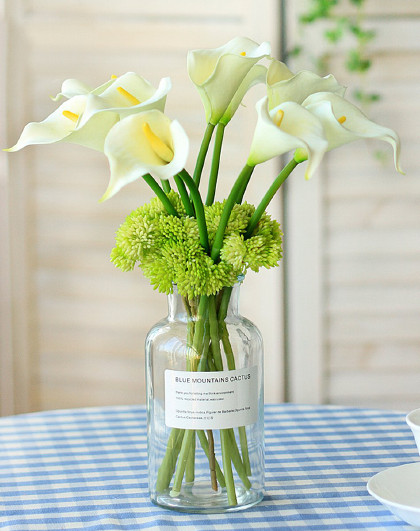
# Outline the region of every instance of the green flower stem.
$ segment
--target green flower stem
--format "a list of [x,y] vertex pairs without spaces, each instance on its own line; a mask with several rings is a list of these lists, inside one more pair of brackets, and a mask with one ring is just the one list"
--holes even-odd
[[209,324],[213,358],[215,368],[218,372],[223,370],[223,364],[221,354],[219,332],[219,325],[217,317],[215,296],[211,296],[209,299]]
[[206,156],[215,126],[214,124],[208,123],[200,148],[197,158],[193,176],[194,181],[197,187],[199,186]]
[[217,181],[219,169],[221,153],[222,146],[224,134],[225,125],[221,123],[217,124],[216,133],[212,161],[209,179],[208,191],[206,201],[206,206],[212,205],[214,201]]
[[193,442],[195,435],[195,430],[185,430],[181,448],[177,465],[173,484],[172,489],[170,492],[170,496],[175,497],[179,495],[181,490],[181,486],[185,471],[189,454],[192,448]]
[[209,330],[207,325],[205,328],[202,346],[200,349],[200,356],[196,350],[195,353],[198,360],[199,358],[197,369],[196,367],[197,372],[206,372],[207,370],[208,357],[209,345],[210,335]]
[[178,456],[184,435],[185,430],[176,428],[173,428],[170,433],[164,458],[163,459],[158,471],[156,486],[157,492],[163,492],[168,488],[174,473]]
[[189,195],[184,182],[178,175],[175,175],[174,178],[176,184],[183,204],[186,211],[187,215],[191,217],[195,217],[195,215],[193,207],[190,200]]
[[246,466],[243,462],[236,444],[235,434],[233,429],[228,429],[229,435],[231,442],[231,458],[236,470],[246,489],[251,489],[251,484],[249,480],[248,475],[249,475],[246,470]]
[[221,429],[220,432],[222,454],[223,468],[226,485],[228,500],[229,504],[233,506],[237,505],[237,500],[232,469],[231,453],[230,450],[231,445],[231,441],[228,429]]
[[242,189],[239,193],[236,202],[237,204],[241,204],[243,200],[243,199],[247,186],[248,182],[247,184],[246,182]]
[[245,426],[242,426],[238,428],[241,450],[243,463],[245,468],[245,472],[247,476],[251,476],[252,474],[249,456],[249,452],[247,440],[246,430]]
[[[198,364],[197,371],[206,371],[207,367],[210,336],[210,332],[208,324],[209,297],[201,296],[198,311],[198,323],[195,329],[196,334],[195,334],[193,342],[193,348],[196,353],[201,352],[200,360]],[[214,451],[214,442],[212,430],[207,430],[208,438],[208,448],[207,453],[204,449],[209,461],[210,475],[213,490],[217,491],[216,459]]]
[[[210,318],[210,308],[212,305],[215,310],[214,297],[201,296],[198,308],[198,319],[195,326],[195,331],[193,345],[193,350],[197,353],[201,352],[201,357],[197,369],[202,371],[206,370],[208,346],[212,332],[213,332],[212,343],[212,347],[214,350],[214,344],[219,342],[217,320],[214,310]],[[236,458],[237,446],[235,451],[236,441],[233,445],[228,430],[221,430],[222,454],[224,477],[229,502],[232,506],[237,504],[233,474],[232,469],[232,452]],[[210,449],[210,440],[209,443],[208,457],[209,461],[210,472],[212,475],[212,469],[216,470],[216,460],[214,454]],[[177,477],[175,476],[173,491],[177,492],[180,486],[177,482]],[[180,467],[182,452],[182,448],[178,464],[178,468]],[[181,469],[179,475],[180,478],[183,473]],[[209,303],[212,298],[214,303]],[[213,324],[209,324],[214,320]],[[189,444],[188,440],[185,444]]]
[[160,199],[168,214],[172,215],[179,218],[178,214],[167,196],[164,191],[156,181],[150,174],[145,174],[143,178],[155,193],[158,198]]
[[215,372],[217,370],[215,365],[214,364],[213,360],[211,358],[207,358],[209,359],[207,360],[209,369],[211,372]]
[[202,295],[200,298],[198,309],[198,316],[195,325],[194,335],[192,349],[198,364],[193,370],[205,371],[206,367],[209,344],[209,327],[206,325],[208,321],[209,297]]
[[219,327],[223,346],[227,362],[228,370],[235,370],[235,363],[233,351],[228,335],[227,327],[225,322],[219,322]]
[[[197,430],[197,435],[199,439],[201,445],[208,459],[210,460],[209,444],[205,434],[204,430]],[[222,488],[226,486],[224,476],[219,464],[215,458],[215,470],[217,479],[219,483]]]
[[244,190],[248,183],[254,169],[254,166],[250,166],[246,164],[235,182],[227,199],[224,207],[211,251],[211,257],[215,263],[219,261],[220,253],[222,246],[226,227],[228,223],[231,212],[242,190]]
[[[220,305],[219,316],[219,330],[228,366],[228,370],[235,370],[236,366],[232,347],[230,341],[226,323],[225,321],[227,314],[227,310],[233,287],[229,287],[224,289]],[[245,425],[238,428],[240,443],[243,461],[247,475],[251,476],[251,470]],[[233,434],[233,440],[236,447],[236,442]]]
[[188,483],[192,483],[194,482],[195,474],[195,457],[196,443],[196,439],[195,435],[192,439],[192,441],[190,449],[187,460],[185,474],[185,481]]
[[198,188],[192,177],[188,173],[185,169],[178,174],[185,183],[190,190],[191,196],[194,205],[199,231],[201,244],[208,254],[210,254],[210,249],[209,244],[207,227],[205,217],[204,207],[202,201]]
[[283,169],[275,180],[269,188],[254,212],[249,222],[245,235],[245,239],[246,239],[251,237],[262,215],[266,209],[268,205],[280,187],[291,173],[296,167],[299,163],[293,158]]
[[[173,477],[173,483],[170,495],[174,497],[179,495],[184,477],[187,483],[194,481],[195,456],[196,450],[195,442],[197,434],[201,446],[209,462],[209,467],[212,486],[214,490],[218,490],[218,483],[227,490],[228,501],[231,506],[237,505],[236,492],[232,464],[246,489],[251,488],[246,462],[248,454],[246,436],[244,428],[239,428],[239,434],[241,445],[241,453],[238,448],[233,428],[220,430],[220,435],[222,450],[223,472],[221,469],[214,453],[213,430],[207,430],[208,438],[203,430],[185,430],[173,429],[170,434],[165,456],[158,473],[157,489],[161,492],[168,488]],[[193,353],[192,357],[187,360],[187,369],[192,371],[223,370],[220,347],[220,338],[228,352],[228,366],[231,371],[235,368],[235,362],[225,322],[226,315],[232,288],[225,288],[220,301],[214,296],[200,296],[195,311],[189,302],[184,301],[190,318],[195,317],[195,321],[188,331],[188,342]],[[211,344],[212,356],[208,355]],[[219,302],[219,311],[217,313],[217,307]],[[241,431],[245,436],[244,440]]]
[[218,491],[218,487],[216,471],[216,461],[214,447],[214,439],[212,430],[207,430],[208,443],[209,447],[209,463],[210,473],[212,488],[214,491]]
[[[205,325],[208,321],[208,311],[209,301],[207,296],[201,296],[198,308],[197,322],[195,323],[192,347],[194,358],[191,362],[190,369],[194,371],[197,370],[205,371],[209,341],[209,327]],[[189,473],[191,478],[191,470],[192,466],[191,461],[191,454],[195,453],[195,430],[186,430],[184,436],[175,473],[174,481],[171,492],[171,496],[176,496],[180,493],[182,481],[188,464]]]
[[[229,339],[227,327],[224,321],[221,323],[219,320],[219,325],[220,329],[222,342],[227,360],[228,370],[234,370],[236,369],[232,346]],[[242,455],[246,471],[248,475],[251,475],[251,469],[250,465],[248,448],[246,432],[245,426],[240,426],[238,430],[240,438],[240,442]]]
[[233,287],[224,287],[223,290],[218,313],[219,317],[219,323],[221,323],[225,321],[227,314],[229,303],[233,289]]
[[171,190],[171,187],[169,181],[166,179],[161,179],[161,184],[164,191],[167,195]]

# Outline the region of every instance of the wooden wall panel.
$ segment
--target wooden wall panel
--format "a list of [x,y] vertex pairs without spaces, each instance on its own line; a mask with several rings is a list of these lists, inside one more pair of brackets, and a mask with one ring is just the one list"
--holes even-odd
[[[323,265],[318,284],[322,292],[316,309],[307,302],[312,312],[321,312],[318,348],[324,353],[318,364],[318,374],[323,392],[311,400],[333,403],[407,409],[420,406],[420,233],[420,169],[417,155],[419,135],[418,125],[420,76],[418,66],[420,59],[420,11],[418,3],[407,0],[399,2],[368,0],[366,4],[366,25],[378,32],[371,48],[373,66],[363,81],[365,90],[379,92],[382,99],[368,110],[371,118],[398,131],[402,141],[402,163],[407,176],[400,176],[393,168],[390,148],[384,144],[357,142],[329,154],[323,167],[314,178],[318,180],[321,226],[317,248],[309,241],[301,240],[297,246],[307,245]],[[343,51],[348,42],[329,49],[328,56],[330,70],[345,86],[355,84],[343,67]],[[304,34],[305,44],[314,44],[314,50],[327,50],[313,27]],[[288,2],[293,12],[288,15],[296,21],[296,13],[304,7],[304,2]],[[378,148],[387,154],[384,164],[379,163],[373,154]],[[343,8],[343,13],[352,13],[348,2]],[[295,21],[292,39],[297,39],[298,33]],[[304,182],[299,189],[291,190],[291,194],[301,192]],[[303,394],[295,393],[294,399],[298,400]],[[302,364],[294,369],[306,371]],[[291,202],[297,202],[296,197],[292,195]]]
[[[166,297],[155,293],[140,273],[122,273],[109,262],[115,231],[129,212],[150,198],[151,194],[143,182],[136,182],[105,204],[97,204],[108,183],[107,161],[102,155],[71,145],[29,147],[25,151],[8,155],[11,232],[10,266],[13,273],[11,353],[16,367],[9,370],[14,384],[8,412],[115,403],[144,402],[144,338],[151,325],[166,314]],[[160,78],[169,75],[174,86],[167,103],[168,114],[179,119],[191,137],[191,152],[196,154],[204,128],[204,115],[199,97],[186,74],[186,51],[192,48],[218,46],[237,35],[247,35],[259,41],[270,40],[276,49],[279,23],[276,2],[272,0],[199,3],[188,0],[170,3],[157,0],[153,2],[86,0],[4,0],[7,35],[7,56],[2,67],[7,84],[7,145],[14,144],[25,122],[43,120],[57,105],[47,97],[58,92],[62,81],[69,77],[79,78],[95,86],[114,74],[136,71],[157,85]],[[266,340],[267,360],[267,401],[278,401],[282,395],[282,321],[281,270],[249,277],[244,287],[243,313],[260,325]],[[241,112],[235,125],[227,131],[222,170],[227,188],[243,164],[255,121],[253,104]],[[261,180],[265,185],[272,178],[266,171],[256,175],[250,200],[260,198]],[[272,293],[271,301],[266,300],[266,292]]]

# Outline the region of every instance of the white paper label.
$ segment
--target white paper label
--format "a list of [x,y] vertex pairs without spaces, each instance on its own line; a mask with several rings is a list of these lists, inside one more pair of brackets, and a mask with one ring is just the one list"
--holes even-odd
[[165,370],[165,422],[168,427],[187,429],[223,429],[249,425],[256,422],[258,415],[258,368],[256,366],[249,368],[230,371],[206,372],[193,372]]

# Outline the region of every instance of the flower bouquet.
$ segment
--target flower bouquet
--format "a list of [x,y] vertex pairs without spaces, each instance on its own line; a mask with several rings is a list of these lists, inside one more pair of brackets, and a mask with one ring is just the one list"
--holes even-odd
[[[67,79],[55,99],[65,101],[42,122],[27,124],[12,152],[29,145],[70,142],[103,152],[110,163],[110,182],[101,201],[107,200],[132,181],[142,177],[157,196],[130,214],[118,231],[110,259],[125,272],[139,265],[155,289],[170,296],[169,316],[152,329],[146,342],[149,461],[149,480],[152,502],[183,511],[229,511],[251,506],[262,499],[264,488],[262,339],[256,327],[237,312],[237,288],[247,271],[277,266],[282,256],[282,235],[279,225],[265,210],[280,187],[298,165],[305,162],[305,177],[310,179],[327,151],[361,138],[379,138],[391,144],[398,172],[400,144],[396,132],[373,122],[344,97],[345,88],[331,75],[322,77],[305,70],[294,75],[285,64],[271,57],[270,43],[258,44],[247,38],[235,38],[219,48],[189,51],[187,58],[187,71],[204,104],[206,127],[192,173],[185,168],[189,151],[188,137],[181,125],[163,112],[172,83],[164,77],[157,88],[131,71],[94,88],[74,79]],[[266,85],[266,95],[256,103],[256,127],[245,161],[225,200],[215,202],[224,133],[249,89],[258,82]],[[255,166],[290,151],[293,157],[276,176],[255,207],[244,200]],[[203,195],[201,179],[209,147],[213,148],[207,188]]]

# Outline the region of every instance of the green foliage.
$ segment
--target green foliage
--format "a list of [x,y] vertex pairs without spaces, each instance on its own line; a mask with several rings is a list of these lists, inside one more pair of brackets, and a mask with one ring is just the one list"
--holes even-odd
[[301,23],[307,24],[315,22],[317,20],[330,17],[332,8],[338,4],[338,0],[312,0],[311,4],[307,13],[301,15],[300,19]]
[[359,50],[351,50],[348,55],[347,59],[346,64],[347,69],[351,72],[358,72],[363,73],[367,71],[371,66],[371,60],[363,57]]
[[[342,16],[336,14],[336,9],[343,0],[310,0],[307,12],[301,15],[299,19],[300,23],[304,25],[314,24],[320,21],[328,21],[329,27],[323,33],[323,37],[329,45],[334,46],[347,35],[353,39],[354,44],[347,52],[343,63],[350,73],[361,76],[367,73],[372,66],[372,62],[368,55],[366,47],[376,36],[375,30],[364,28],[364,16],[363,9],[365,5],[365,0],[350,0],[351,4],[357,8],[357,12],[353,15]],[[379,100],[381,95],[374,93],[370,93],[358,88],[354,93],[355,98],[363,105],[368,105]],[[328,53],[314,59],[317,70],[322,74],[327,73],[328,67]],[[293,51],[293,57],[305,52],[303,46],[297,45]]]
[[[137,263],[154,288],[161,292],[170,293],[175,283],[180,294],[190,298],[200,295],[210,295],[216,293],[226,286],[233,286],[237,281],[238,276],[243,275],[249,269],[257,271],[262,267],[270,268],[277,265],[282,256],[282,234],[278,223],[265,212],[251,238],[245,240],[244,235],[255,208],[248,203],[236,204],[232,211],[225,233],[220,262],[215,263],[208,255],[200,244],[197,220],[187,216],[178,194],[171,190],[168,195],[179,217],[169,215],[164,209],[159,199],[155,198],[130,214],[117,232],[116,244],[111,254],[111,261],[123,271],[131,271]],[[217,202],[204,208],[210,243],[213,242],[223,208],[225,202]]]
[[376,93],[367,93],[359,89],[357,89],[353,91],[353,96],[356,100],[360,102],[361,106],[366,106],[372,103],[374,103],[380,100],[381,98],[380,94]]

